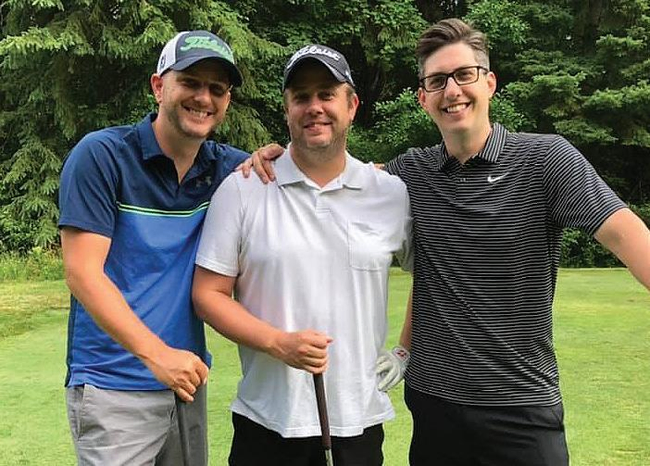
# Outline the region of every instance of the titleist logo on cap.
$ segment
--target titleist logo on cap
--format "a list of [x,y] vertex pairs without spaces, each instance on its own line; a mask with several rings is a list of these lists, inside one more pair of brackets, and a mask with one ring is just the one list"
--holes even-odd
[[290,68],[294,63],[298,59],[306,55],[324,55],[337,61],[341,60],[340,59],[341,55],[334,51],[322,48],[315,45],[307,46],[299,50],[290,58],[289,62],[286,66],[286,68]]

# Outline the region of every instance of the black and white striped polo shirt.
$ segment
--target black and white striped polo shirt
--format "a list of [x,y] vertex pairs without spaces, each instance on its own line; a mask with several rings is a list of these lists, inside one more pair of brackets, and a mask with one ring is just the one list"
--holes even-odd
[[483,150],[463,165],[447,153],[444,145],[421,149],[412,149],[388,163],[386,169],[407,183],[412,208],[415,254],[414,275],[412,353],[405,380],[413,389],[459,403],[475,405],[551,405],[560,401],[558,374],[552,339],[552,304],[559,262],[561,233],[564,227],[577,227],[592,235],[610,215],[625,205],[602,180],[582,155],[561,136],[512,133],[496,123]]

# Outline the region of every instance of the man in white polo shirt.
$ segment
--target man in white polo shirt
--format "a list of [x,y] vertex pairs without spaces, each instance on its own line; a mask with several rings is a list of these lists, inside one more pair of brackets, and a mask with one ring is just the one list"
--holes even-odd
[[[357,464],[382,465],[383,422],[395,416],[388,396],[378,390],[375,363],[385,343],[388,271],[394,253],[407,263],[410,218],[406,188],[399,179],[351,157],[346,150],[346,136],[359,104],[348,64],[341,53],[322,45],[310,45],[297,51],[286,65],[284,76],[284,106],[292,143],[275,164],[276,182],[264,185],[256,175],[246,180],[239,172],[226,179],[213,197],[206,219],[196,261],[193,295],[198,315],[223,335],[239,343],[243,377],[232,405],[234,432],[230,465],[299,465],[324,464],[312,374],[324,373],[336,466]],[[232,299],[233,290],[239,302]]]

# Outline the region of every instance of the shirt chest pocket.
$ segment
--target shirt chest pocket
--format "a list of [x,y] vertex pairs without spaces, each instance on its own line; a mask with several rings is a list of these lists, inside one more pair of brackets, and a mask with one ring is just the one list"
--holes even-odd
[[347,230],[349,266],[353,269],[367,271],[380,271],[390,266],[392,256],[392,252],[389,247],[390,241],[390,233],[380,226],[365,222],[348,222]]

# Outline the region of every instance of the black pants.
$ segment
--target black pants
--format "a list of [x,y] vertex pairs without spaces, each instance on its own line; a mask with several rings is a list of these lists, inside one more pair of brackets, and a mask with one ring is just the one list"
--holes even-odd
[[568,466],[569,462],[563,422],[563,408],[561,403],[553,406],[491,407],[462,405],[449,402],[437,397],[424,394],[413,389],[405,387],[405,401],[413,417],[413,435],[409,455],[410,465],[418,466]]
[[[284,438],[277,433],[266,428],[254,422],[243,416],[233,413],[232,420],[234,428],[234,435],[229,460],[229,466],[325,466],[325,458],[320,436],[316,437],[296,438]],[[382,444],[384,437],[383,426],[379,424],[365,429],[361,435],[353,437],[332,437],[332,445],[333,461],[336,466],[380,466],[383,462]]]

